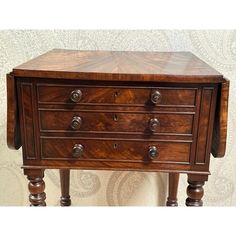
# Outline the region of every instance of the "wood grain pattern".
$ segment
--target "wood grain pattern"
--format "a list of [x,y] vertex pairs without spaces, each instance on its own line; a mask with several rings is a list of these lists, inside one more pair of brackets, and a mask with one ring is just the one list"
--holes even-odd
[[211,151],[214,157],[224,157],[226,149],[227,131],[228,108],[229,87],[230,83],[227,79],[225,82],[220,85],[216,109],[214,125],[213,134],[213,138],[212,147]]
[[[114,112],[97,112],[95,109],[93,112],[83,111],[85,112],[76,111],[78,112],[50,110],[52,111],[40,111],[40,119],[41,131],[58,131],[81,132],[86,131],[91,133],[95,131],[112,132],[134,132],[145,133],[151,135],[156,133],[161,134],[192,134],[192,130],[193,114],[182,114],[154,113],[150,114],[146,113],[136,113],[128,112],[130,113]],[[82,121],[80,128],[75,130],[71,128],[71,123],[74,117],[80,117]],[[160,123],[155,132],[150,131],[149,127],[150,119],[157,118]]]
[[[196,88],[177,88],[175,87],[171,88],[170,86],[165,88],[163,87],[149,87],[143,88],[140,86],[138,87],[124,88],[124,86],[108,87],[97,87],[99,86],[87,87],[78,83],[69,86],[67,85],[54,84],[42,85],[38,84],[38,97],[39,103],[68,104],[78,105],[85,104],[94,104],[98,105],[109,104],[116,104],[121,105],[125,104],[130,105],[142,105],[154,107],[155,105],[151,102],[150,98],[152,93],[157,90],[161,93],[161,100],[157,105],[194,106],[195,102]],[[81,100],[77,103],[75,103],[70,100],[70,96],[71,92],[78,89],[82,92],[82,96]]]
[[35,128],[35,124],[33,112],[34,107],[33,104],[33,87],[32,83],[22,83],[20,84],[20,88],[19,90],[21,94],[21,98],[22,112],[23,113],[22,120],[22,131],[24,134],[24,149],[26,153],[27,158],[36,158],[36,149],[35,144],[37,140],[35,139],[35,135],[36,131]]
[[11,74],[7,74],[6,83],[7,81],[7,144],[9,148],[14,149],[19,149],[21,146],[20,124],[19,121],[19,113],[17,95],[16,84],[14,76],[10,73]]
[[137,81],[174,82],[193,83],[218,83],[224,81],[223,76],[191,53],[189,52],[130,52],[108,51],[85,51],[69,50],[55,49],[51,51],[19,66],[13,69],[14,75],[20,77],[56,78],[66,79],[89,80]]
[[[101,160],[110,161],[135,161],[148,162],[151,160],[148,156],[148,150],[150,146],[155,146],[158,148],[159,154],[157,158],[151,162],[172,162],[189,163],[190,143],[186,142],[171,142],[145,141],[135,141],[127,139],[128,140],[104,140],[74,139],[42,138],[41,141],[41,145],[42,151],[41,155],[43,159],[79,160],[93,160],[97,161]],[[82,156],[78,158],[74,158],[72,155],[72,151],[75,144],[80,144],[84,147],[84,151]]]
[[[227,111],[229,87],[229,82],[220,74],[189,52],[128,52],[53,50],[41,56],[13,69],[13,73],[8,76],[8,137],[10,146],[15,148],[19,146],[13,138],[17,137],[15,127],[21,127],[21,134],[23,142],[23,169],[29,180],[30,200],[33,205],[45,205],[45,198],[43,176],[43,169],[54,168],[60,169],[62,197],[60,205],[70,205],[69,188],[69,169],[157,171],[170,173],[169,178],[169,194],[166,205],[177,205],[177,192],[179,173],[187,173],[189,185],[187,189],[188,198],[185,205],[192,206],[202,206],[203,186],[209,175],[210,149],[215,156],[223,156],[225,152],[227,123]],[[158,128],[150,133],[150,122],[153,118],[158,119]],[[73,117],[75,124],[81,123],[78,129],[70,127]],[[19,110],[19,121],[17,117],[17,110]],[[70,93],[77,95],[74,99]],[[31,157],[36,153],[36,159]],[[18,102],[13,102],[16,97]],[[15,91],[19,92],[17,97]]]
[[126,171],[159,172],[171,173],[169,172],[189,174],[187,173],[195,174],[204,175],[208,176],[210,174],[209,170],[197,168],[195,168],[199,166],[192,166],[190,167],[189,163],[183,163],[179,164],[179,163],[154,162],[120,161],[119,162],[112,160],[114,161],[99,160],[101,161],[83,160],[71,160],[51,159],[47,160],[42,158],[40,161],[36,161],[28,160],[22,167],[25,169],[65,169],[88,170],[95,170],[118,171]]
[[209,125],[212,121],[210,119],[211,108],[213,96],[213,88],[205,88],[202,90],[201,97],[201,107],[199,120],[197,148],[196,151],[196,156],[195,160],[196,164],[205,164],[208,155],[206,154],[208,137],[209,129]]

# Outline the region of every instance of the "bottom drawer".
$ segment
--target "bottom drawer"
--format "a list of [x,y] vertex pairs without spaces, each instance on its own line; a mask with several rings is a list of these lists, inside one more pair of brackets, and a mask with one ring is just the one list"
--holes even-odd
[[157,141],[129,140],[121,140],[91,139],[79,138],[81,139],[59,138],[41,138],[41,159],[64,160],[84,160],[107,161],[150,162],[182,163],[186,164],[189,163],[190,155],[191,142]]

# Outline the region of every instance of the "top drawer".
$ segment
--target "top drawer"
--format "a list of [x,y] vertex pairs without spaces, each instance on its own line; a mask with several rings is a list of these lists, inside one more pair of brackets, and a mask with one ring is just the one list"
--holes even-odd
[[39,103],[66,104],[85,104],[104,105],[108,104],[121,105],[162,105],[185,106],[195,106],[196,89],[194,88],[157,87],[153,88],[133,87],[105,87],[91,86],[55,85],[43,85],[38,85],[38,99]]

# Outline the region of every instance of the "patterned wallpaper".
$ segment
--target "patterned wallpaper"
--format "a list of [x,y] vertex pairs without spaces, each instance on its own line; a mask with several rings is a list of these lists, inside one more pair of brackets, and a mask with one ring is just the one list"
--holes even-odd
[[[204,201],[205,206],[231,206],[236,205],[236,161],[235,157],[236,137],[235,133],[236,127],[235,117],[236,107],[236,31],[220,31],[148,30],[135,31],[127,30],[95,30],[91,31],[87,30],[9,30],[0,32],[0,156],[0,205],[28,205],[28,198],[27,181],[21,169],[21,150],[17,151],[9,150],[6,145],[6,93],[5,74],[18,65],[53,48],[60,48],[102,50],[128,50],[157,51],[191,51],[231,80],[230,97],[228,143],[226,156],[222,159],[212,159],[210,168],[212,175],[206,183]],[[167,175],[160,173],[126,172],[91,171],[71,171],[71,189],[72,205],[129,206],[133,205],[140,206],[165,206],[167,185]],[[47,204],[53,206],[59,205],[60,190],[59,185],[59,173],[55,170],[47,170],[45,178],[46,184]],[[178,198],[179,205],[183,206],[186,198],[186,175],[181,175]]]

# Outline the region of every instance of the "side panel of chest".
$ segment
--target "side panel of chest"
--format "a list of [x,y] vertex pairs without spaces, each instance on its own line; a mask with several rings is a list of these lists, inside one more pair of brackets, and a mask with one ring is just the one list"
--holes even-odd
[[213,129],[215,114],[216,103],[217,93],[217,87],[214,87],[206,86],[201,89],[201,97],[199,105],[198,119],[198,123],[196,128],[197,132],[196,139],[196,151],[194,155],[195,156],[193,165],[194,164],[195,165],[197,169],[208,168],[209,166],[209,162],[211,149],[212,137]]
[[17,89],[19,109],[20,123],[21,131],[22,147],[23,155],[24,159],[37,159],[39,158],[38,151],[38,128],[37,115],[38,117],[36,105],[37,100],[36,98],[35,87],[32,81],[23,81],[25,80],[19,81],[18,79],[17,84]]

